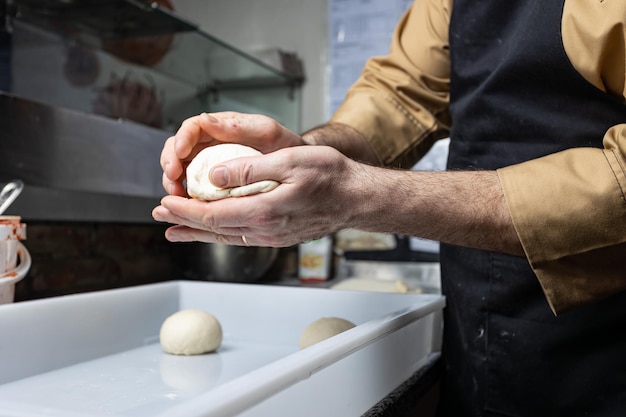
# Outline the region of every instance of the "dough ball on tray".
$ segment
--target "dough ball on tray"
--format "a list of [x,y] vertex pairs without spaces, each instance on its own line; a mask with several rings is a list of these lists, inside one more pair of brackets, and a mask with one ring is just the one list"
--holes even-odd
[[336,317],[326,317],[316,320],[305,327],[299,338],[299,348],[303,349],[310,346],[355,327],[355,324],[345,319]]
[[256,149],[243,145],[226,143],[212,146],[204,149],[194,157],[188,166],[186,171],[187,183],[187,192],[193,198],[209,201],[212,200],[217,200],[229,197],[238,197],[271,191],[280,184],[272,180],[265,180],[238,187],[228,188],[219,188],[213,185],[209,177],[210,171],[214,166],[226,161],[240,157],[263,155]]
[[205,311],[198,309],[186,309],[177,312],[166,318],[160,329],[160,344],[165,352],[176,355],[198,355],[215,351],[221,346],[222,338],[222,329],[218,320],[211,314]]

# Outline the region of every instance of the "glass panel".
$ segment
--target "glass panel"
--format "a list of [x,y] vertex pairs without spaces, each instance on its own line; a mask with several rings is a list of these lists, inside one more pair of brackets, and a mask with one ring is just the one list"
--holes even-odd
[[1,88],[16,95],[54,105],[109,117],[126,119],[173,132],[186,117],[205,111],[244,109],[273,116],[296,131],[299,123],[299,104],[293,101],[301,99],[294,92],[302,80],[269,65],[201,31],[194,25],[178,17],[167,8],[168,0],[161,0],[150,3],[138,0],[15,0],[7,4],[7,14],[11,17],[10,41],[0,46],[5,74],[0,74]]

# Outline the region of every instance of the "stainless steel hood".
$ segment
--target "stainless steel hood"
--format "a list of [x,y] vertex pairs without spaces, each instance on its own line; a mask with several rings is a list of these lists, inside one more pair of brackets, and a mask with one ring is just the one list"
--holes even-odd
[[0,92],[0,183],[17,177],[26,183],[25,190],[13,204],[7,214],[17,214],[29,220],[119,221],[126,222],[152,222],[150,211],[164,194],[161,183],[160,153],[164,142],[171,133],[132,122],[112,119],[51,106]]

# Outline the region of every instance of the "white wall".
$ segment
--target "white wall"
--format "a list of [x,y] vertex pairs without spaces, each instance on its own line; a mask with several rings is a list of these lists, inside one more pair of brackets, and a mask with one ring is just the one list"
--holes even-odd
[[302,88],[302,110],[301,126],[303,131],[324,122],[326,67],[327,26],[326,22],[327,10],[327,2],[322,0],[300,1],[290,0],[173,0],[176,12],[185,18],[197,24],[206,32],[237,48],[247,52],[269,48],[279,48],[285,51],[296,53],[303,62],[306,80]]

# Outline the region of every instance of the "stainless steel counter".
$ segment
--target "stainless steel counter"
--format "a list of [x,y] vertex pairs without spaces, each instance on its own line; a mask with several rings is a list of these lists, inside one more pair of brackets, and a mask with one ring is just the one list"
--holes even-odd
[[3,128],[0,134],[0,183],[17,177],[26,183],[25,190],[9,210],[31,220],[121,221],[134,222],[152,222],[151,211],[164,193],[160,181],[162,173],[159,163],[160,152],[169,133],[128,121],[120,121],[51,106],[0,92],[0,124]]

